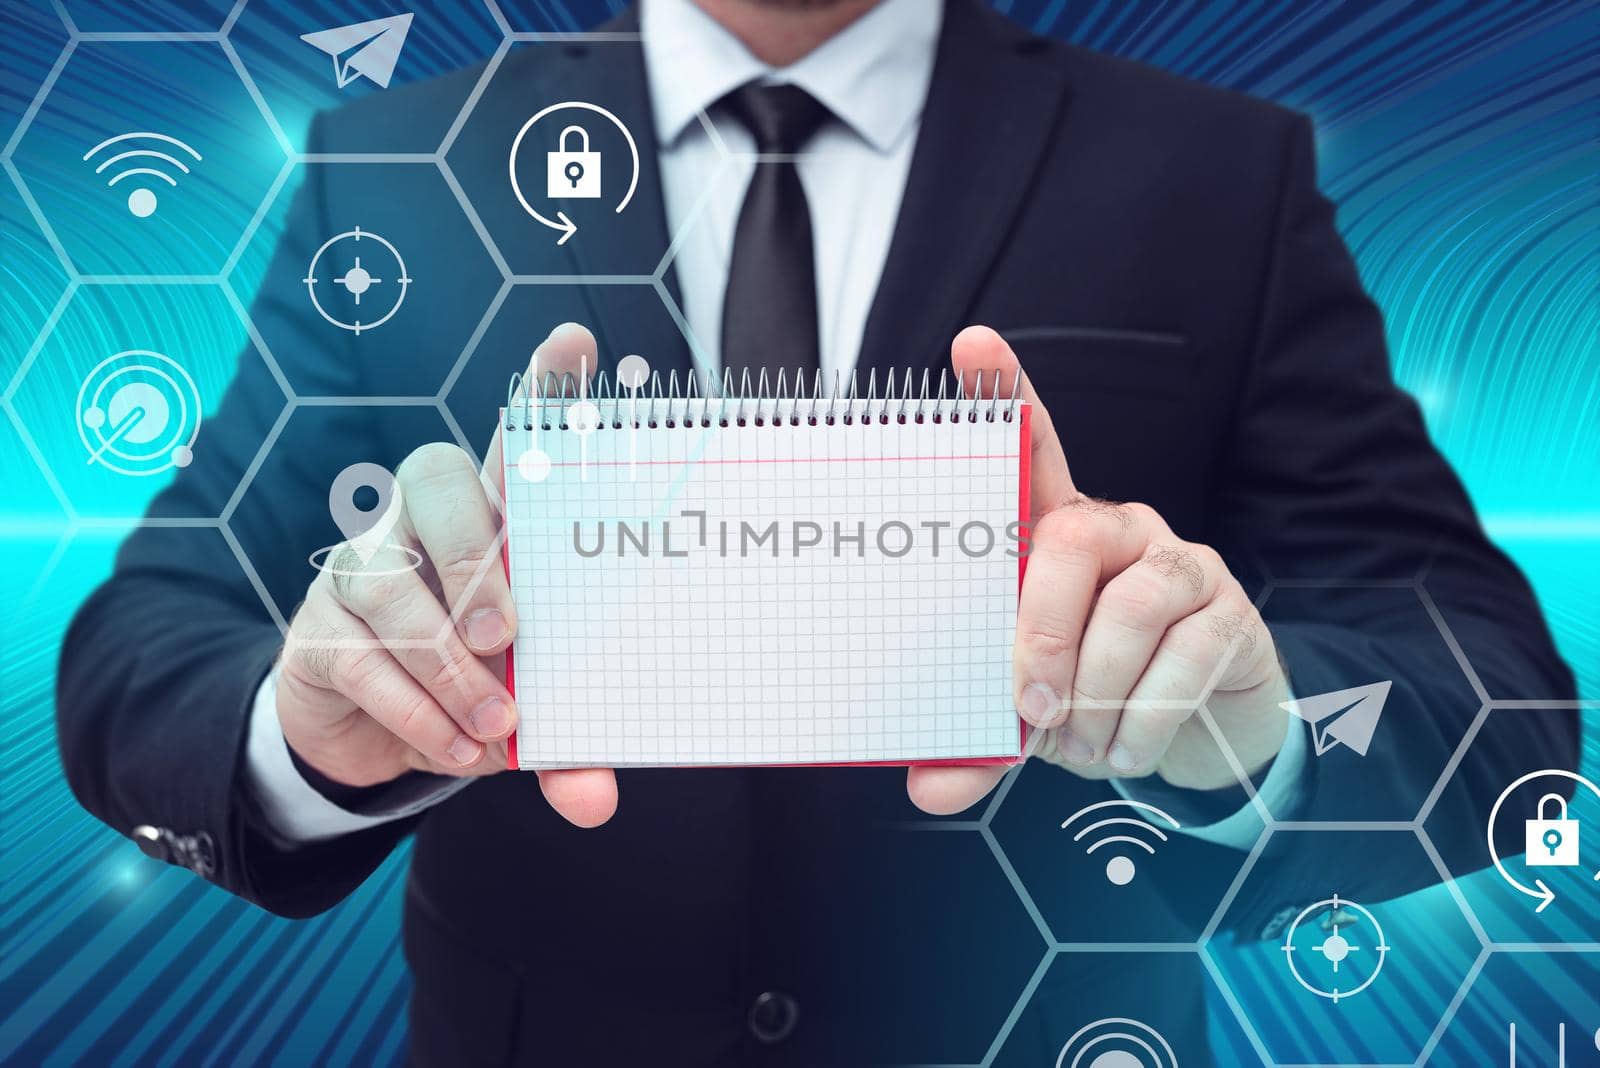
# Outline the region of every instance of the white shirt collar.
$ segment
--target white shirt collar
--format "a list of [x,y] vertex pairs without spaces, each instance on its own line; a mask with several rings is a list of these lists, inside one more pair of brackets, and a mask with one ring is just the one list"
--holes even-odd
[[641,36],[658,142],[669,148],[701,111],[705,111],[733,89],[755,79],[794,84],[808,91],[877,151],[887,151],[914,128],[926,97],[944,5],[942,0],[885,0],[807,56],[787,68],[771,68],[752,55],[741,42],[690,0],[642,0]]

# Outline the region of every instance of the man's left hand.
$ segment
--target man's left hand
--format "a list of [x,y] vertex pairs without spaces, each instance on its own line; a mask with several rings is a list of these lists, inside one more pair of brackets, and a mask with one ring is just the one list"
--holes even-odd
[[[972,395],[980,369],[985,383],[1009,397],[1020,374],[1019,396],[1031,404],[1031,543],[1019,603],[1014,652],[1014,697],[1021,716],[1045,737],[1030,739],[1029,752],[1087,778],[1131,778],[1156,774],[1178,788],[1212,789],[1239,783],[1238,773],[1197,713],[1202,698],[1244,774],[1253,775],[1270,763],[1284,743],[1289,719],[1279,706],[1290,694],[1271,636],[1250,598],[1213,548],[1183,540],[1148,505],[1097,500],[1077,491],[1061,441],[1010,347],[995,331],[975,326],[962,331],[952,343],[952,364]],[[912,802],[933,815],[963,811],[989,792],[1006,769],[986,767],[913,767],[907,786]]]

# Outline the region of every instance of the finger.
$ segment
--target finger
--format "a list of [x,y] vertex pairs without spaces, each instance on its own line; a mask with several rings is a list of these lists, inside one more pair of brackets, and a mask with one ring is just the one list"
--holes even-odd
[[443,766],[414,750],[404,747],[408,767],[412,770],[461,778],[487,777],[507,771],[508,762],[506,745],[503,741],[484,744],[484,758],[468,768],[459,768]]
[[1060,752],[1058,745],[1059,729],[1054,730],[1034,732],[1041,738],[1033,757],[1070,771],[1081,778],[1093,781],[1098,781],[1117,777],[1108,764],[1103,763],[1088,765],[1065,759]]
[[1069,716],[1058,742],[1065,757],[1091,763],[1105,757],[1118,772],[1129,773],[1135,769],[1126,763],[1130,752],[1112,746],[1119,722],[1129,714],[1120,708],[1141,678],[1169,627],[1204,608],[1216,594],[1226,570],[1218,556],[1207,547],[1175,542],[1156,542],[1133,564],[1110,579],[1096,598],[1080,646],[1069,705]]
[[[544,796],[553,809],[576,826],[590,828],[604,824],[615,812],[619,801],[614,771],[605,768],[544,770],[537,772]],[[559,394],[562,375],[573,375],[580,394],[587,391],[589,378],[595,373],[598,360],[597,345],[592,332],[579,324],[569,322],[557,326],[533,353],[526,375],[533,380],[527,394],[536,397],[549,393]],[[504,494],[503,424],[497,431],[485,462],[485,477]]]
[[979,801],[991,791],[1008,769],[1002,765],[953,766],[949,767],[917,766],[908,768],[907,789],[910,799],[919,809],[932,815],[950,815],[966,810]]
[[344,629],[355,637],[356,645],[326,651],[327,656],[309,658],[314,683],[318,678],[347,698],[400,741],[440,767],[456,773],[479,764],[485,755],[485,746],[467,734],[381,644],[377,636],[353,617]]
[[499,558],[498,522],[470,458],[460,447],[442,442],[425,445],[410,454],[395,473],[403,511],[397,535],[418,545],[439,579],[448,612],[460,637],[478,655],[487,656],[503,651],[514,636],[516,613],[507,577]]
[[1128,704],[1111,747],[1110,764],[1122,774],[1147,774],[1166,754],[1178,731],[1194,714],[1208,687],[1215,684],[1215,677],[1232,662],[1251,660],[1263,645],[1264,625],[1241,590],[1236,597],[1218,597],[1203,610],[1178,621],[1166,632],[1129,696]]
[[998,396],[1009,397],[1015,391],[1020,398],[1030,404],[1031,470],[1030,505],[1034,517],[1043,515],[1077,496],[1062,446],[1048,411],[1041,403],[1012,349],[996,331],[984,326],[968,326],[952,341],[951,364],[971,396],[978,387],[978,372],[983,372],[986,393],[994,394],[994,372],[999,371]]
[[1198,706],[1152,705],[1136,700],[1129,702],[1119,719],[1116,737],[1110,747],[1107,765],[1118,777],[1141,777],[1152,773],[1170,747],[1179,730],[1196,712]]
[[[589,378],[595,374],[598,360],[597,344],[591,331],[577,322],[559,324],[534,350],[524,377],[524,395],[537,398],[549,392],[559,395],[562,375],[574,375],[579,391],[587,391]],[[503,496],[504,488],[503,423],[497,429],[485,459],[483,475]],[[547,382],[552,383],[553,388],[547,388]]]
[[618,803],[617,785],[614,772],[606,768],[542,770],[537,773],[544,796],[553,809],[571,823],[581,828],[595,828],[607,822],[615,813]]
[[446,612],[418,573],[406,567],[387,567],[398,554],[391,552],[372,559],[373,572],[336,577],[333,587],[340,604],[356,615],[387,648],[387,652],[460,727],[480,741],[498,740],[510,733],[516,722],[516,708],[508,692],[488,665],[471,652],[453,628]]
[[1033,525],[1031,554],[1020,594],[1014,654],[1014,694],[1020,714],[1035,727],[1058,727],[1067,714],[1067,699],[1072,691],[1082,639],[1096,591],[1107,577],[1116,575],[1139,559],[1153,540],[1172,540],[1172,535],[1154,511],[1143,505],[1119,505],[1080,496],[1065,506],[1045,514]]
[[365,627],[332,599],[325,576],[311,586],[306,599],[294,616],[276,671],[277,713],[285,740],[298,756],[334,780],[352,786],[367,786],[389,781],[406,768],[414,751],[375,720],[330,682],[334,658],[346,647],[374,641]]

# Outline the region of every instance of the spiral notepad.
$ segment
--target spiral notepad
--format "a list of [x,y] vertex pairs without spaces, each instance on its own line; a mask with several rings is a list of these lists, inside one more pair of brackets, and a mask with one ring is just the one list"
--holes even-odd
[[511,767],[976,762],[1018,760],[1024,736],[1013,702],[1011,656],[1020,575],[1027,550],[1028,406],[1014,398],[959,395],[959,385],[914,388],[908,376],[879,395],[875,379],[865,391],[763,389],[732,397],[726,383],[652,381],[632,390],[601,380],[582,391],[573,379],[512,382],[505,409],[506,563],[520,619],[507,673],[520,710],[510,756]]

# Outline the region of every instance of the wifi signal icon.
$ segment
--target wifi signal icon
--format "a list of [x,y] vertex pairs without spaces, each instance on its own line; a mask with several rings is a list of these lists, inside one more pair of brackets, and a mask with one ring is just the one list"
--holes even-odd
[[196,163],[202,159],[200,153],[183,141],[165,134],[144,131],[126,133],[106,139],[84,154],[83,161],[87,162],[104,152],[120,146],[126,146],[102,160],[95,168],[95,173],[100,174],[122,165],[121,169],[113,170],[107,184],[111,188],[126,180],[135,179],[135,185],[127,195],[127,208],[137,218],[146,218],[154,214],[158,206],[158,199],[152,187],[154,178],[176,188],[177,180],[173,172],[190,173],[190,168],[179,156],[158,147],[148,147],[141,142],[153,142],[157,145],[171,146],[176,152],[187,153]]
[[[1165,831],[1140,815],[1141,810],[1153,814],[1176,831],[1180,823],[1163,810],[1149,803],[1119,799],[1099,802],[1081,808],[1060,825],[1064,831],[1083,821],[1073,835],[1073,842],[1088,840],[1086,855],[1092,855],[1104,847],[1132,847],[1154,856],[1158,844],[1169,840]],[[1106,879],[1115,886],[1126,886],[1136,876],[1136,866],[1133,859],[1123,851],[1107,859],[1105,870]],[[1096,813],[1107,812],[1113,813],[1099,819],[1091,819]]]

